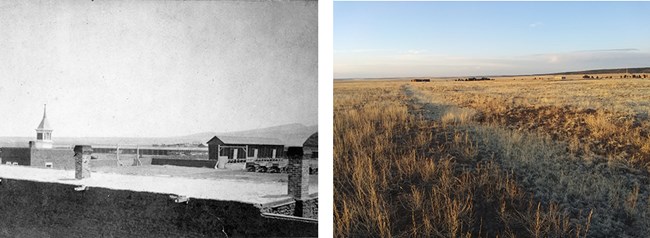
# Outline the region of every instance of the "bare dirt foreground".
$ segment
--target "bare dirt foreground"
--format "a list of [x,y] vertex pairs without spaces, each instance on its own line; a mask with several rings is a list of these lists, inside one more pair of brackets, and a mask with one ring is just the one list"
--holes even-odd
[[526,80],[498,79],[494,81],[468,82],[435,81],[428,83],[413,83],[401,81],[367,81],[335,82],[334,144],[335,234],[340,237],[368,234],[386,236],[411,237],[431,236],[440,237],[496,237],[644,237],[650,233],[650,207],[648,175],[650,156],[650,145],[648,113],[650,108],[650,80]]
[[[234,170],[222,170],[168,166],[107,167],[92,168],[93,170],[106,171],[92,173],[91,178],[80,180],[74,179],[74,171],[57,170],[15,166],[0,165],[0,177],[5,178],[85,186],[89,188],[96,187],[114,189],[179,195],[193,198],[212,199],[226,201],[235,201],[253,204],[263,204],[290,198],[287,192],[287,183],[286,174],[260,174]],[[314,181],[310,181],[310,193],[317,193],[318,189],[317,175],[311,177]]]
[[[33,168],[29,167],[0,165],[0,237],[151,237],[308,237],[317,236],[318,224],[298,220],[268,218],[262,212],[285,211],[290,212],[298,206],[287,194],[287,182],[278,177],[264,176],[251,176],[247,178],[244,171],[204,169],[155,166],[140,167],[126,173],[150,174],[146,176],[115,173],[94,172],[90,178],[79,180],[74,179],[74,171]],[[318,191],[314,185],[309,191]]]

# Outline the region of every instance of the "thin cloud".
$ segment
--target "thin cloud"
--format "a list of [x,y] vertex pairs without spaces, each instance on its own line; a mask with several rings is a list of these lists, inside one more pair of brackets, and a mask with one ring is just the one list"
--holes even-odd
[[534,28],[545,25],[541,22],[535,22],[530,24],[529,25],[530,28]]
[[592,52],[630,52],[639,51],[639,49],[633,48],[622,48],[620,49],[601,49],[589,50],[573,51],[577,53]]
[[389,52],[392,50],[382,49],[350,49],[346,50],[334,50],[334,53],[361,53],[378,52]]
[[409,50],[404,53],[408,54],[412,54],[416,55],[421,54],[427,52],[426,50],[415,50],[411,49],[413,50]]

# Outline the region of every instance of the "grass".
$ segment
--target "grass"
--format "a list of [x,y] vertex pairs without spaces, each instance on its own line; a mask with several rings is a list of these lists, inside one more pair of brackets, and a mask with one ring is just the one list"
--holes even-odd
[[[545,132],[555,139],[572,143],[571,149],[573,153],[612,160],[617,159],[629,163],[634,167],[650,168],[650,121],[647,116],[650,111],[650,80],[623,80],[542,81],[528,81],[458,82],[440,82],[415,85],[418,98],[423,101],[441,104],[452,104],[464,109],[477,111],[481,122],[519,130]],[[452,112],[448,117],[461,116],[461,114]]]
[[[645,159],[648,123],[642,114],[647,112],[647,100],[650,82],[634,81],[629,85],[623,80],[551,82],[497,80],[482,82],[451,82],[409,83],[397,81],[368,81],[334,82],[334,228],[336,236],[429,237],[576,237],[599,236],[640,237],[648,232],[649,201]],[[596,102],[587,97],[603,97]]]

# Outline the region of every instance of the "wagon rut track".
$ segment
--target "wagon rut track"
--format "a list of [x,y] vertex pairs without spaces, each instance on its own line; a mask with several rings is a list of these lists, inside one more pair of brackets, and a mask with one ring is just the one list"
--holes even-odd
[[[533,197],[535,201],[545,205],[558,204],[563,212],[569,215],[574,223],[584,223],[590,218],[584,215],[593,210],[593,218],[589,235],[595,237],[642,237],[650,232],[649,177],[646,170],[641,170],[603,160],[586,160],[567,152],[566,143],[533,132],[518,130],[505,126],[497,127],[483,123],[475,118],[470,122],[459,125],[443,126],[441,119],[450,110],[460,108],[452,104],[445,105],[428,102],[410,84],[401,85],[401,91],[405,95],[409,113],[425,120],[434,125],[434,139],[441,143],[446,142],[440,141],[452,134],[460,132],[465,133],[477,148],[475,155],[468,158],[461,155],[451,155],[462,163],[475,164],[487,161],[494,161],[505,171],[511,171],[519,185]],[[555,154],[525,154],[528,148],[517,148],[523,146],[540,146],[539,150],[546,148],[551,151],[557,150]],[[518,141],[508,137],[519,138]]]

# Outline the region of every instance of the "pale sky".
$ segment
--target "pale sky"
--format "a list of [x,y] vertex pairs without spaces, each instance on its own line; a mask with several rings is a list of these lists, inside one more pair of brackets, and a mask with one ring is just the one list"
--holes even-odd
[[48,118],[53,130],[53,138],[93,136],[100,137],[144,137],[177,136],[209,131],[221,132],[253,129],[291,123],[318,124],[317,1],[234,2],[212,1],[68,1],[1,2],[0,7],[0,100],[0,136],[33,136],[43,114],[43,104],[47,104]]
[[650,2],[554,2],[334,2],[334,35],[333,40],[334,78],[429,76],[467,76],[546,73],[607,68],[650,67]]

